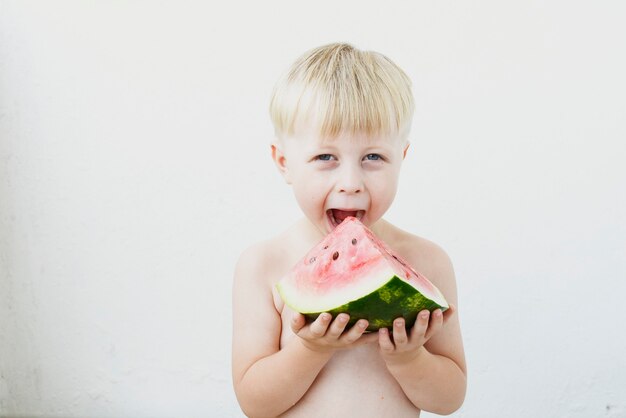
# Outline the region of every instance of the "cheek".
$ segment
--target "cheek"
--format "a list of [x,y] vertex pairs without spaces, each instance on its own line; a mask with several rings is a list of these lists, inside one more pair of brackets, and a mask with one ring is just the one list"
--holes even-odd
[[390,205],[396,194],[398,183],[398,176],[393,173],[386,174],[388,175],[376,177],[371,183],[370,193],[372,193],[373,201],[377,206],[384,206],[388,207]]
[[309,204],[313,203],[321,199],[326,193],[325,183],[322,178],[312,175],[307,176],[303,176],[296,179],[292,184],[293,191],[299,202]]
[[378,193],[383,194],[395,193],[398,183],[398,174],[394,171],[387,172],[381,173],[372,177],[370,183],[372,188],[376,190]]

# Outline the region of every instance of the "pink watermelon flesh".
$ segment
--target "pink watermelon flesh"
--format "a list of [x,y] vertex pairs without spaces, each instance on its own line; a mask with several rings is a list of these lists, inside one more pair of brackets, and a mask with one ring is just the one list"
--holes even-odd
[[296,311],[304,314],[312,321],[322,312],[329,312],[334,315],[343,312],[350,314],[352,324],[362,317],[370,322],[368,330],[372,331],[382,327],[389,327],[395,318],[404,316],[408,327],[412,326],[419,311],[423,310],[448,309],[448,304],[440,291],[428,280],[391,251],[387,245],[379,239],[355,217],[348,217],[308,253],[277,285],[278,290],[285,303]]

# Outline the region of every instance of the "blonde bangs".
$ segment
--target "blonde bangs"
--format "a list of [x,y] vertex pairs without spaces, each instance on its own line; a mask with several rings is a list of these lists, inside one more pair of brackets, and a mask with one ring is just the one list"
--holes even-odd
[[361,51],[347,44],[331,44],[310,51],[297,60],[286,75],[275,87],[270,106],[270,115],[278,137],[293,135],[299,126],[313,127],[322,137],[335,137],[341,134],[356,134],[379,135],[383,134],[404,135],[408,133],[414,106],[410,80],[402,70],[386,57],[378,53]]

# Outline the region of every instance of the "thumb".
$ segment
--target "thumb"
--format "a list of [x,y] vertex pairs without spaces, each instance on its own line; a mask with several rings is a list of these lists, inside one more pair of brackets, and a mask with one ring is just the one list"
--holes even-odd
[[292,318],[291,321],[291,330],[296,334],[303,328],[306,323],[305,316],[299,313],[295,313]]

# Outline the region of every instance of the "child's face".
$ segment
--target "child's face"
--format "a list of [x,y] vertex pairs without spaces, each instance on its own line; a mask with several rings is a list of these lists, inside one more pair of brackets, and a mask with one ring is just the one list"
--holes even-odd
[[288,183],[292,185],[297,202],[307,217],[324,233],[328,233],[347,216],[354,216],[360,219],[365,225],[370,226],[380,219],[390,206],[396,194],[400,167],[409,143],[399,137],[383,137],[360,135],[342,135],[334,139],[322,139],[311,130],[302,130],[297,134],[289,137],[272,146],[274,160]]

